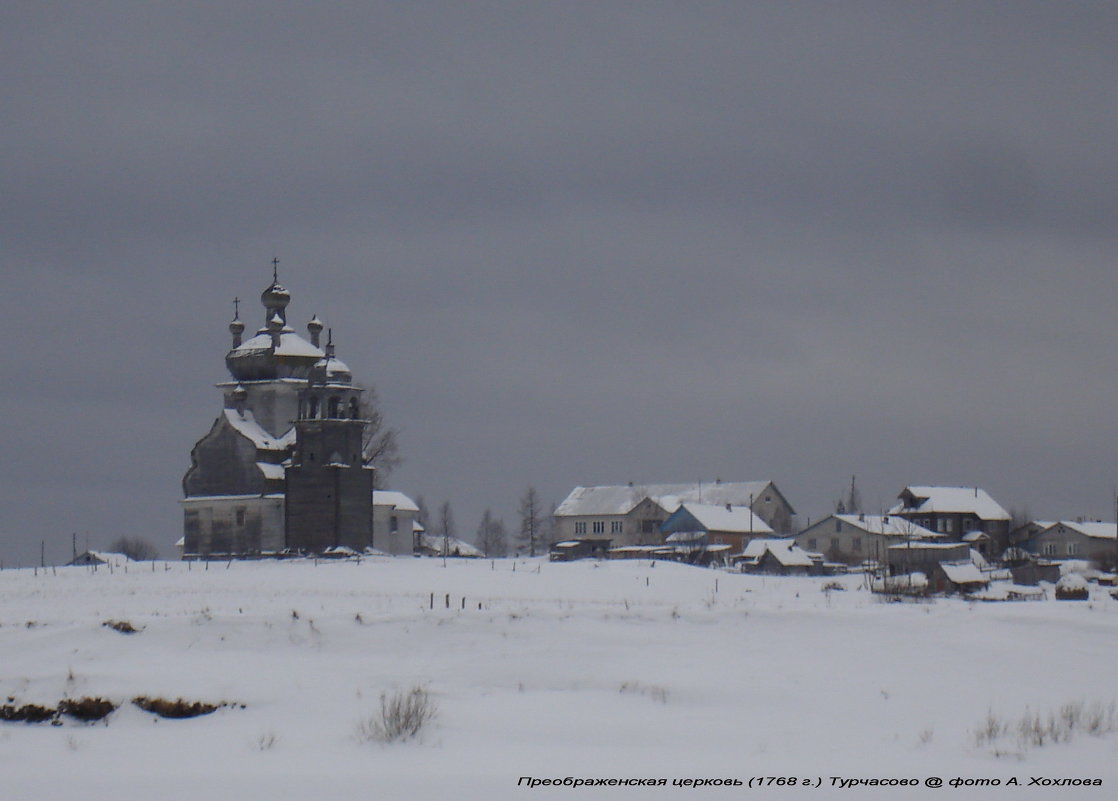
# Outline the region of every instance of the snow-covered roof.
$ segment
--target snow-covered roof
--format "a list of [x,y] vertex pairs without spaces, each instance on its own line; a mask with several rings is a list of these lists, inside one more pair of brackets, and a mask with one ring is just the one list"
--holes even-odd
[[666,538],[666,542],[675,543],[690,543],[703,541],[707,533],[703,531],[679,531],[673,533]]
[[735,506],[689,503],[684,503],[680,508],[685,510],[701,524],[706,531],[741,533],[773,534],[773,530],[746,506]]
[[234,409],[223,409],[224,415],[229,424],[237,431],[251,441],[258,449],[269,450],[285,450],[295,444],[295,428],[291,427],[283,436],[278,438],[274,437],[256,421],[252,409],[245,409],[242,413]]
[[1091,538],[1108,539],[1114,540],[1118,535],[1118,524],[1094,521],[1086,522],[1064,521],[1059,521],[1058,525],[1060,525]]
[[88,550],[78,555],[70,564],[82,565],[89,564],[107,564],[116,567],[122,566],[133,561],[130,557],[122,553],[93,550]]
[[[285,329],[280,335],[280,343],[273,353],[277,356],[289,356],[321,359],[325,356],[325,352],[311,344],[290,329]],[[272,335],[266,331],[261,331],[233,350],[233,354],[240,356],[252,351],[272,350]]]
[[610,486],[576,487],[556,509],[556,516],[595,515],[625,515],[647,497],[651,499],[667,512],[673,512],[682,504],[686,503],[747,506],[753,500],[760,498],[766,491],[775,492],[770,481],[724,482],[685,484],[651,484]]
[[374,490],[373,495],[373,502],[374,506],[390,506],[401,512],[419,512],[418,507],[414,501],[403,493],[398,491],[378,490]]
[[794,539],[756,539],[748,543],[742,553],[743,558],[760,559],[767,550],[784,567],[805,566],[809,567],[814,564],[807,552],[795,545]]
[[421,534],[419,538],[421,547],[438,554],[442,554],[445,545],[448,555],[479,557],[483,556],[483,552],[471,544],[454,537],[445,537],[435,534]]
[[982,584],[988,583],[986,579],[975,564],[969,561],[964,563],[941,563],[940,567],[951,582],[962,585],[979,583]]
[[900,496],[902,502],[891,509],[890,514],[910,513],[914,512],[971,513],[984,520],[1010,520],[1009,513],[980,488],[970,487],[912,486],[905,487]]
[[906,550],[917,551],[952,550],[964,547],[964,543],[950,542],[908,542],[899,544],[888,546],[889,550],[903,551]]
[[285,477],[285,467],[281,464],[275,464],[257,461],[256,465],[262,472],[267,480],[283,480]]
[[883,515],[835,514],[834,518],[839,520],[846,524],[872,534],[912,538],[942,538],[943,535],[896,515]]

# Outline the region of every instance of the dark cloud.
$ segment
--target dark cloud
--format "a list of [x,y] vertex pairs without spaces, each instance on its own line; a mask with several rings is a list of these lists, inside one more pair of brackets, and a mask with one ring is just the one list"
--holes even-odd
[[509,516],[528,481],[557,501],[576,483],[775,478],[805,516],[822,514],[856,471],[867,500],[887,504],[904,483],[976,483],[1043,516],[1109,515],[1118,459],[1106,445],[1116,384],[1110,320],[1115,306],[1118,11],[1110,4],[707,3],[213,3],[170,8],[131,2],[11,4],[0,10],[6,120],[0,135],[5,289],[0,301],[11,347],[0,405],[12,427],[0,489],[0,556],[31,562],[40,540],[65,553],[73,530],[105,543],[118,534],[147,534],[167,551],[179,532],[179,482],[192,445],[216,416],[232,296],[240,295],[251,326],[273,254],[293,295],[292,320],[319,315],[334,327],[343,358],[379,390],[408,458],[393,482],[403,491],[453,501],[465,530],[487,505]]

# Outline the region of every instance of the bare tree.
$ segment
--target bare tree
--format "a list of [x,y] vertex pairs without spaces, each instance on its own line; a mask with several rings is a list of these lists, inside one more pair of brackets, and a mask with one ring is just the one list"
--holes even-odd
[[477,532],[476,544],[483,552],[486,557],[504,557],[507,552],[507,539],[504,525],[502,521],[493,517],[490,509],[486,508]]
[[859,514],[863,512],[861,495],[856,483],[856,476],[852,475],[851,482],[847,499],[845,505],[847,513],[854,514]]
[[537,556],[537,550],[541,549],[543,533],[542,526],[541,503],[537,492],[534,487],[529,486],[520,500],[518,511],[521,520],[519,535],[517,539],[518,545],[522,548],[527,548],[530,556]]
[[142,538],[125,536],[117,538],[109,546],[109,552],[122,554],[135,561],[148,561],[158,558],[158,552],[154,545]]
[[376,468],[375,480],[377,489],[383,489],[392,470],[402,463],[397,430],[386,426],[380,406],[379,396],[374,387],[367,387],[360,406],[361,417],[368,422],[362,441],[362,455],[366,464],[370,464]]
[[439,535],[443,538],[442,549],[442,556],[445,557],[450,553],[450,540],[456,537],[456,528],[452,509],[449,501],[444,501],[440,508],[439,519]]
[[415,498],[415,502],[417,509],[416,520],[425,530],[429,530],[431,517],[424,498],[421,494]]

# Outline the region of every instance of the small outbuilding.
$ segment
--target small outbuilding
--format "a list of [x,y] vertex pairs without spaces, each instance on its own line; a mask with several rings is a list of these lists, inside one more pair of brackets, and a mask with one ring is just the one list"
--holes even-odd
[[549,561],[574,561],[584,559],[609,559],[611,540],[607,539],[578,539],[576,540],[568,540],[555,543],[549,548]]

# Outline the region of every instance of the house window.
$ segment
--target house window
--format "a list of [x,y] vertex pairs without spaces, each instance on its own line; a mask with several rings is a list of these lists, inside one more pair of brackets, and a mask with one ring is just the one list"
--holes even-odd
[[576,522],[575,525],[575,534],[586,534],[586,521]]
[[612,534],[619,534],[623,533],[623,521],[611,521],[610,530]]
[[657,524],[655,520],[641,520],[641,532],[645,534],[650,534],[655,532],[655,528]]
[[861,537],[855,537],[852,541],[853,550],[857,551],[861,550]]
[[951,517],[944,520],[944,532],[950,533],[954,531],[954,521]]
[[835,521],[835,532],[837,533],[842,531],[842,521],[836,518]]
[[237,508],[235,511],[235,525],[239,527],[244,527],[246,510],[243,508]]
[[1042,550],[1043,554],[1047,556],[1055,556],[1056,554],[1057,548],[1055,543],[1050,542],[1044,544]]
[[1068,556],[1075,556],[1079,554],[1079,550],[1078,543],[1068,542],[1066,547],[1066,551]]
[[593,534],[605,534],[605,521],[593,521]]
[[831,548],[837,550],[841,546],[839,545],[840,541],[836,536],[835,538],[831,538]]
[[817,547],[817,540],[813,538],[809,538],[807,542],[808,549],[815,550]]

